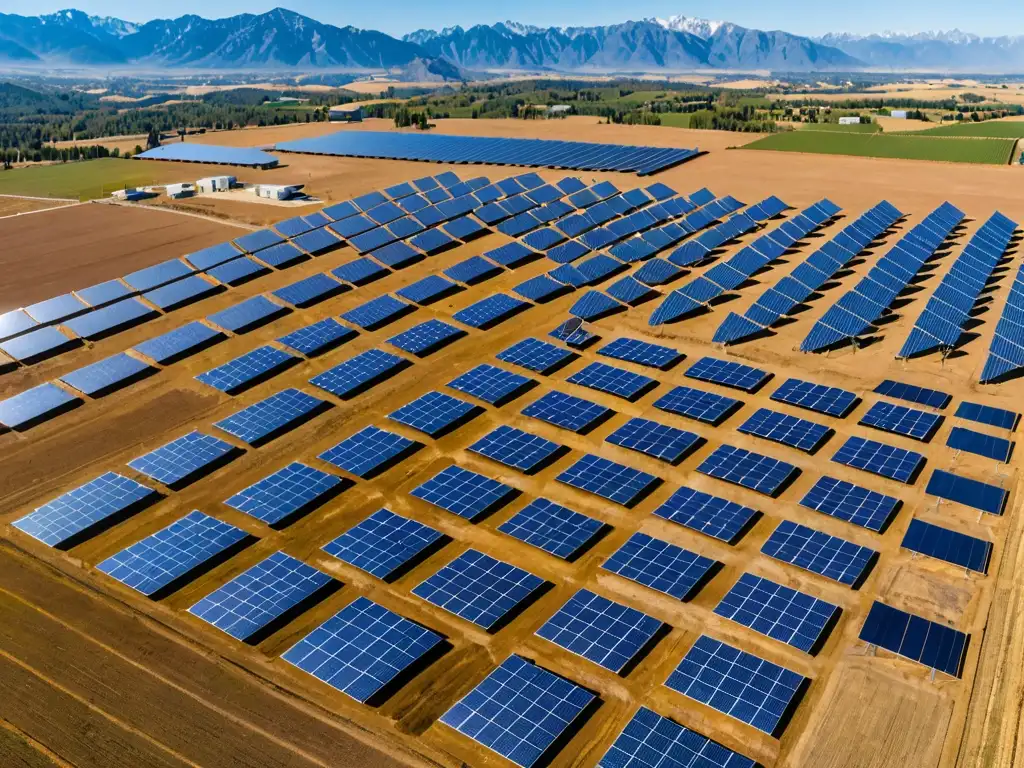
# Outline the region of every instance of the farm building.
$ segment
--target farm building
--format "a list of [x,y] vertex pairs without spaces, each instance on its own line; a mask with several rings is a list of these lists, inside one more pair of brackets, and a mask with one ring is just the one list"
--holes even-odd
[[330,121],[343,122],[361,122],[363,118],[362,109],[360,105],[356,104],[345,104],[332,107],[329,112],[329,117]]
[[188,182],[168,184],[165,189],[168,196],[175,199],[180,199],[192,196],[196,191],[196,185]]
[[302,189],[305,186],[301,184],[295,185],[264,185],[256,184],[250,190],[258,197],[275,200],[288,200],[296,196]]
[[224,176],[205,177],[197,180],[196,185],[199,192],[204,193],[220,192],[229,190],[237,181],[236,177],[224,175]]
[[840,117],[838,120],[839,125],[854,125],[860,123],[860,118],[857,116],[849,116],[845,117]]
[[905,119],[909,116],[907,110],[892,110],[890,114],[892,118]]

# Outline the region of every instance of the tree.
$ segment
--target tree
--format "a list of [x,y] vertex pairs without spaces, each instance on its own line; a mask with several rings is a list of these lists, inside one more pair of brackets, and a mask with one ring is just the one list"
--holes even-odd
[[428,120],[427,116],[425,111],[419,114],[418,124],[418,128],[423,131],[428,130],[430,126]]
[[159,131],[153,126],[149,131],[147,138],[147,149],[152,149],[160,146],[161,143]]

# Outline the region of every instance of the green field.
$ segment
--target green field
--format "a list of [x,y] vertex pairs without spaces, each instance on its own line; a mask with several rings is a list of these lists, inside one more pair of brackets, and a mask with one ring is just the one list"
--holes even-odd
[[0,171],[0,194],[63,198],[73,198],[81,200],[97,199],[107,196],[116,189],[157,184],[165,182],[190,180],[191,176],[177,164],[164,164],[152,161],[140,161],[110,158],[51,165],[43,165]]
[[988,164],[1008,164],[1014,145],[1012,140],[986,140],[882,134],[848,134],[826,131],[793,131],[772,135],[746,145],[742,149],[786,151],[821,154]]
[[658,113],[662,126],[666,126],[680,128],[690,128],[691,113],[666,112],[668,113]]
[[[921,131],[915,131],[913,135],[928,136],[975,137],[1013,139],[1024,138],[1024,121],[1010,120],[992,120],[975,123],[967,121],[948,123]],[[904,132],[894,132],[894,135],[905,135]]]
[[841,133],[868,134],[881,132],[881,127],[876,123],[859,124],[849,125],[840,125],[837,123],[806,123],[800,125],[798,130],[811,131],[828,131]]

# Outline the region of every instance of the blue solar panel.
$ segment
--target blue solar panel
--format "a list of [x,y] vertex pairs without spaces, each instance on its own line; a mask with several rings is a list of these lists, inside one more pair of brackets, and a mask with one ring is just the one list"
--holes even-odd
[[37,322],[43,324],[52,324],[89,311],[89,306],[73,294],[69,293],[30,305],[24,310]]
[[282,659],[360,702],[367,702],[430,652],[443,640],[441,636],[390,611],[364,597],[359,597],[321,625],[282,655]]
[[728,500],[685,487],[681,487],[668,500],[654,511],[655,515],[683,526],[728,543],[734,543],[755,519],[761,514],[757,511]]
[[632,418],[605,439],[607,442],[637,451],[672,464],[677,463],[703,439],[696,434],[664,425],[654,421],[640,418]]
[[633,506],[637,501],[660,482],[660,478],[624,465],[591,454],[587,454],[557,476],[558,481],[605,498],[627,507]]
[[1016,427],[1020,415],[1015,412],[964,401],[958,407],[955,416],[961,418],[996,427],[1013,431]]
[[357,286],[362,286],[389,274],[389,270],[367,257],[363,257],[331,270],[331,274],[340,279]]
[[911,483],[917,471],[925,463],[925,457],[918,453],[853,436],[849,438],[832,457],[832,461],[905,483]]
[[846,585],[853,586],[859,582],[878,553],[870,548],[858,545],[841,538],[829,535],[784,519],[760,549],[768,556],[820,575]]
[[690,730],[642,706],[598,763],[599,768],[755,768],[754,761],[715,742],[695,731]]
[[712,357],[703,357],[695,363],[686,371],[685,376],[738,389],[748,392],[753,392],[769,378],[770,374],[755,368],[731,361],[720,360]]
[[457,241],[438,228],[429,229],[411,238],[410,243],[414,246],[428,255],[432,255],[452,246],[457,245]]
[[478,406],[443,393],[431,391],[399,408],[388,415],[388,418],[422,432],[432,437],[437,437],[455,428],[474,416],[479,410]]
[[[134,292],[119,280],[111,280],[83,289],[76,290],[75,294],[88,304],[94,307],[99,307],[130,296]],[[0,330],[0,337],[8,334],[7,329]],[[0,316],[1,320],[7,316]],[[0,328],[4,324],[0,323]]]
[[23,310],[18,309],[0,315],[0,339],[7,339],[26,332],[38,326],[38,323]]
[[567,379],[568,382],[618,396],[628,400],[634,400],[641,396],[656,384],[656,380],[649,377],[627,371],[595,361]]
[[502,272],[501,268],[489,261],[479,256],[474,256],[444,270],[444,274],[451,279],[471,285],[484,281]]
[[404,369],[409,364],[404,358],[376,349],[370,349],[310,379],[310,383],[340,398],[345,399],[352,397],[364,390]]
[[799,470],[794,466],[782,461],[728,445],[721,445],[701,463],[697,471],[773,497]]
[[404,242],[398,241],[373,250],[370,256],[385,265],[393,269],[400,269],[422,260],[423,255]]
[[824,475],[815,484],[800,501],[801,505],[874,531],[880,531],[885,528],[900,504],[900,500]]
[[540,303],[550,300],[570,290],[566,285],[557,281],[546,275],[538,275],[519,284],[513,288],[516,293],[529,300]]
[[765,408],[760,408],[738,427],[739,432],[756,436],[811,453],[830,435],[831,429],[819,424]]
[[454,314],[452,318],[471,327],[482,329],[487,329],[531,306],[528,302],[523,301],[500,293],[485,298]]
[[236,333],[245,333],[269,322],[287,312],[287,308],[274,302],[262,295],[258,295],[246,300],[226,309],[208,316],[207,320],[222,329]]
[[148,291],[160,286],[193,274],[195,270],[180,259],[172,259],[125,275],[122,280],[138,292]]
[[511,242],[487,252],[483,255],[491,261],[508,268],[514,268],[534,259],[538,258],[539,254],[535,251],[518,242]]
[[245,531],[198,512],[194,511],[165,528],[113,555],[96,566],[102,572],[145,595],[152,597],[185,579],[190,573],[244,541],[248,535]]
[[955,677],[961,676],[964,659],[970,636],[942,624],[930,621],[891,607],[875,600],[858,637],[869,644],[884,648],[927,667],[940,670]]
[[523,415],[530,416],[574,432],[581,433],[587,431],[612,413],[611,409],[592,402],[556,391],[551,391],[529,405],[522,410]]
[[458,286],[450,281],[436,274],[432,274],[416,282],[397,291],[397,295],[405,299],[424,305],[432,303],[458,290]]
[[129,462],[128,466],[140,473],[156,481],[172,487],[185,485],[201,473],[230,458],[238,451],[234,446],[217,438],[195,431],[189,433]]
[[225,504],[271,526],[278,526],[317,506],[342,488],[344,483],[340,478],[297,462],[293,462],[225,500]]
[[213,369],[196,376],[199,381],[226,393],[234,394],[266,380],[300,359],[272,346],[263,346]]
[[594,321],[623,309],[623,305],[601,292],[594,290],[590,290],[578,299],[569,310],[569,314],[587,321]]
[[497,356],[499,360],[511,363],[541,374],[550,373],[576,357],[575,353],[555,345],[532,338],[527,338],[501,352]]
[[55,416],[81,403],[81,399],[69,393],[52,383],[45,383],[0,401],[0,424],[15,430],[24,430]]
[[501,425],[470,446],[469,450],[527,473],[534,472],[563,450],[563,446],[519,429],[505,425]]
[[26,364],[30,364],[60,353],[81,342],[73,340],[55,327],[50,326],[36,329],[25,334],[0,343],[0,350],[10,357]]
[[892,404],[882,401],[878,401],[864,414],[859,423],[867,426],[924,441],[928,441],[943,419],[940,415]]
[[306,307],[318,303],[347,290],[348,286],[341,283],[326,274],[315,274],[274,291],[273,295],[282,301],[297,307]]
[[512,488],[489,478],[456,466],[450,466],[413,490],[412,495],[459,516],[472,521],[504,505],[515,492]]
[[273,225],[273,229],[286,237],[291,238],[308,231],[314,227],[300,216],[296,216],[279,222]]
[[380,509],[323,547],[326,553],[383,580],[391,580],[443,540],[441,533],[417,521],[397,515],[386,509]]
[[279,269],[284,269],[308,258],[309,257],[290,242],[284,242],[254,253],[255,258],[272,267]]
[[193,275],[160,287],[143,294],[143,298],[163,311],[170,311],[206,297],[222,289],[222,287],[214,284],[199,275]]
[[442,347],[466,335],[465,331],[436,319],[431,319],[393,337],[387,342],[402,350],[420,357],[424,357],[436,351]]
[[239,640],[250,642],[285,617],[304,601],[311,599],[333,581],[329,575],[279,551],[242,573],[192,606],[189,612]]
[[208,274],[224,284],[234,286],[239,285],[268,272],[268,268],[246,257],[243,257],[209,269]]
[[972,508],[995,515],[1002,515],[1009,494],[1004,488],[940,470],[934,470],[926,489],[927,494],[959,503]]
[[947,446],[959,451],[964,451],[1002,462],[1008,462],[1014,446],[1013,442],[960,427],[954,427],[947,438]]
[[591,249],[587,246],[575,240],[570,240],[547,251],[547,258],[559,264],[568,264],[589,253]]
[[128,298],[65,321],[61,323],[79,337],[91,340],[97,340],[155,317],[158,313],[135,298]]
[[717,563],[713,560],[642,533],[635,533],[601,565],[603,569],[680,600],[689,600],[708,577]]
[[343,314],[343,319],[367,330],[372,330],[387,324],[415,310],[415,305],[411,305],[385,294],[369,301]]
[[543,498],[536,498],[506,522],[499,526],[498,530],[562,559],[571,559],[587,546],[604,527],[604,523],[581,514]]
[[84,534],[114,519],[119,519],[154,499],[157,494],[154,490],[113,472],[108,472],[60,496],[12,523],[13,526],[51,547],[69,547],[82,538]]
[[547,275],[558,281],[573,288],[579,288],[587,285],[587,279],[581,272],[571,265],[567,264],[547,272]]
[[654,402],[654,407],[670,413],[680,415],[713,425],[718,423],[725,418],[741,404],[738,400],[715,394],[679,385]]
[[813,655],[820,646],[840,611],[838,606],[750,573],[744,573],[717,605],[714,612],[718,615],[731,620],[769,637]]
[[447,386],[494,405],[500,405],[514,398],[532,383],[531,379],[488,364],[482,364],[449,382]]
[[756,728],[770,735],[776,735],[785,722],[787,713],[796,705],[806,684],[807,679],[787,669],[702,634],[697,640],[679,665],[666,682],[666,686],[686,696]]
[[163,365],[170,364],[198,352],[207,347],[224,339],[224,335],[198,321],[194,321],[169,332],[136,345],[133,350]]
[[233,414],[226,418],[215,423],[216,427],[251,445],[260,445],[291,429],[321,412],[328,404],[297,389],[286,389]]
[[512,655],[440,718],[441,722],[509,760],[522,768],[532,768],[554,745],[595,699],[595,694],[516,655]]
[[794,378],[789,378],[771,395],[771,399],[779,402],[783,402],[817,412],[841,418],[846,415],[858,399],[856,394],[839,388],[820,385]]
[[874,388],[875,393],[938,409],[944,409],[952,399],[950,395],[939,391],[905,384],[890,380],[886,380]]
[[584,349],[601,338],[598,335],[583,328],[580,321],[575,318],[570,318],[548,333],[549,336],[563,342],[568,346],[578,349]]
[[681,270],[669,262],[659,258],[655,258],[648,262],[635,272],[633,276],[639,281],[647,285],[654,286],[667,284],[681,274]]
[[343,326],[331,317],[322,320],[299,329],[277,339],[278,342],[298,352],[311,357],[322,353],[356,337],[358,333],[352,329]]
[[912,519],[900,546],[906,549],[981,573],[986,573],[991,555],[992,543],[916,519]]
[[100,397],[119,388],[126,386],[144,376],[155,371],[150,365],[124,353],[120,353],[64,375],[59,380],[77,390],[92,397]]

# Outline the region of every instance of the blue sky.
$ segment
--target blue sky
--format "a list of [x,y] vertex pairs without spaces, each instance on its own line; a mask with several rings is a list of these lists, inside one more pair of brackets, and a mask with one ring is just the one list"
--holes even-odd
[[[782,29],[796,34],[815,35],[831,31],[863,33],[891,30],[913,32],[928,29],[958,29],[985,35],[1024,34],[1024,4],[1019,0],[991,0],[968,4],[946,0],[858,0],[854,2],[830,2],[826,0],[784,0],[770,3],[763,0],[734,0],[727,2],[692,0],[684,4],[670,0],[649,0],[626,4],[618,0],[488,0],[387,0],[383,2],[339,2],[328,0],[293,0],[289,3],[242,0],[181,0],[172,4],[129,0],[81,0],[75,7],[92,14],[109,15],[136,21],[193,13],[209,17],[223,17],[245,12],[258,13],[280,5],[327,23],[377,29],[397,36],[421,27],[437,28],[457,24],[465,26],[509,19],[542,26],[610,24],[632,18],[678,14],[731,21],[746,26],[764,29]],[[0,12],[33,15],[52,12],[68,6],[68,0],[51,4],[49,0],[0,0]]]

